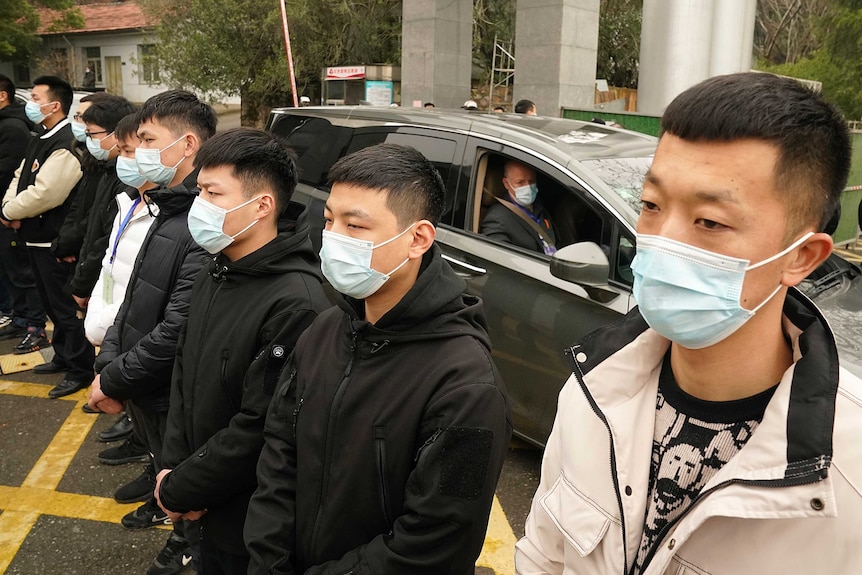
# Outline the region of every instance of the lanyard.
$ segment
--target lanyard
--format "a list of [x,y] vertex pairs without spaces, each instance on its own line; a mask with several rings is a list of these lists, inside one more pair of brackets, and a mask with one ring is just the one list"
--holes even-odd
[[117,252],[119,239],[129,222],[136,208],[139,204],[141,200],[140,195],[133,203],[130,209],[120,224],[114,243],[109,263],[113,264]]

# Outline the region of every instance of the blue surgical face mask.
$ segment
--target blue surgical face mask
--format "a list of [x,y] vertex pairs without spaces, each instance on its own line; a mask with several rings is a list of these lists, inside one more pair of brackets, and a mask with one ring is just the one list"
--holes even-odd
[[112,150],[117,147],[116,142],[110,149],[106,150],[101,147],[101,140],[110,136],[112,133],[107,134],[101,139],[96,139],[89,136],[86,137],[86,145],[89,152],[96,160],[105,161],[109,159]]
[[132,158],[122,156],[118,156],[116,162],[116,170],[118,178],[125,184],[131,187],[139,189],[148,181],[138,170],[137,162]]
[[223,230],[224,221],[227,214],[243,207],[262,197],[259,195],[229,210],[217,206],[198,197],[195,198],[188,214],[187,220],[190,233],[195,242],[209,253],[216,254],[230,245],[236,238],[260,221],[256,219],[233,236],[225,234]]
[[35,124],[39,124],[50,114],[43,114],[41,108],[56,102],[50,102],[42,104],[32,101],[28,101],[25,106],[25,113],[30,120]]
[[538,192],[538,185],[534,183],[514,188],[516,202],[523,206],[530,206],[535,202]]
[[358,299],[364,299],[374,294],[396,272],[408,262],[409,257],[386,275],[371,268],[371,262],[373,250],[396,240],[414,227],[415,223],[390,239],[375,245],[371,241],[361,240],[326,230],[323,231],[320,255],[322,273],[335,290],[345,295]]
[[690,349],[701,349],[718,343],[735,332],[780,291],[781,284],[762,302],[750,311],[741,307],[740,298],[746,272],[767,264],[787,254],[814,234],[809,232],[781,252],[756,264],[750,265],[748,260],[718,254],[659,236],[638,234],[637,239],[637,253],[631,266],[634,277],[634,293],[640,312],[651,328],[671,341]]
[[72,121],[74,122],[70,122],[70,126],[73,134],[76,140],[83,143],[86,139],[86,127],[84,124]]
[[162,163],[160,154],[185,138],[185,134],[179,138],[167,146],[161,149],[136,148],[135,153],[135,157],[139,171],[147,180],[159,185],[166,186],[174,179],[177,167],[187,158],[184,156],[172,167],[166,166]]

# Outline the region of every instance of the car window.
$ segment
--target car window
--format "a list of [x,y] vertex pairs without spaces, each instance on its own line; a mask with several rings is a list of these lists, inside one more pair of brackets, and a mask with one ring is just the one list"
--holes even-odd
[[315,186],[325,186],[328,172],[332,165],[344,154],[353,133],[353,129],[340,126],[333,126],[327,119],[287,114],[274,116],[273,125],[269,128],[274,134],[283,137],[296,154],[300,181]]
[[606,183],[614,193],[630,205],[637,215],[641,210],[641,198],[645,176],[651,165],[653,157],[631,157],[629,158],[613,158],[582,160],[581,164],[594,173]]

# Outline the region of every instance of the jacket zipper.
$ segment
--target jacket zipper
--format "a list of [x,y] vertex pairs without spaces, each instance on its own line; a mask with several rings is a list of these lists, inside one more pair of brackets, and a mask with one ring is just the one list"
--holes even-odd
[[583,380],[583,376],[578,363],[574,356],[574,348],[567,348],[566,354],[575,376],[592,410],[603,423],[607,429],[610,447],[610,469],[619,508],[622,533],[623,557],[623,568],[622,575],[628,575],[627,554],[627,547],[625,517],[617,473],[617,469],[614,445],[611,429],[606,417],[595,402],[588,390],[586,385]]
[[[197,442],[194,437],[193,414],[195,398],[195,386],[191,385],[189,392],[190,396],[190,401],[184,401],[183,409],[186,422],[186,429],[189,429],[190,448],[194,448]],[[215,290],[207,303],[207,308],[204,318],[203,332],[206,333],[212,307],[224,282],[220,281],[217,285]],[[195,372],[199,367],[201,362],[204,342],[205,338],[201,338],[198,347],[197,360],[195,366]]]
[[388,529],[389,527],[391,533],[392,526],[391,513],[389,507],[389,491],[385,463],[386,459],[385,452],[385,429],[382,427],[374,427],[374,437],[376,450],[377,466],[380,480],[382,504],[382,510],[386,523]]
[[323,510],[321,503],[328,488],[328,477],[334,439],[334,411],[346,389],[346,383],[349,379],[357,354],[359,333],[352,329],[352,341],[350,349],[350,357],[330,403],[325,440],[325,450],[322,473],[318,496],[318,508],[312,530],[311,546],[312,556],[316,547]]
[[821,458],[820,467],[813,472],[797,478],[780,480],[752,480],[730,479],[714,486],[708,490],[700,493],[694,498],[690,506],[675,519],[662,528],[644,560],[640,573],[644,572],[654,557],[658,549],[664,545],[664,539],[673,528],[699,503],[709,495],[718,490],[733,484],[769,488],[781,488],[812,484],[826,479],[828,472],[826,468],[825,458]]
[[228,401],[234,414],[239,413],[239,409],[236,405],[230,393],[227,381],[227,368],[229,360],[230,352],[227,348],[222,350],[221,375],[220,379],[221,381],[221,385],[226,398]]

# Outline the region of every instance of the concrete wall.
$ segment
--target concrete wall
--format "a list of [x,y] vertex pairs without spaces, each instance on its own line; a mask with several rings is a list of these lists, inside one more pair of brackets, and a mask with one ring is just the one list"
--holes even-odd
[[402,16],[401,106],[410,106],[417,101],[426,102],[431,101],[438,107],[448,108],[459,107],[470,97],[470,88],[472,53],[472,0],[404,0]]
[[535,102],[540,115],[559,116],[563,107],[580,108],[593,106],[598,38],[599,12],[599,0],[518,0],[516,16],[515,76],[514,101],[526,98]]

